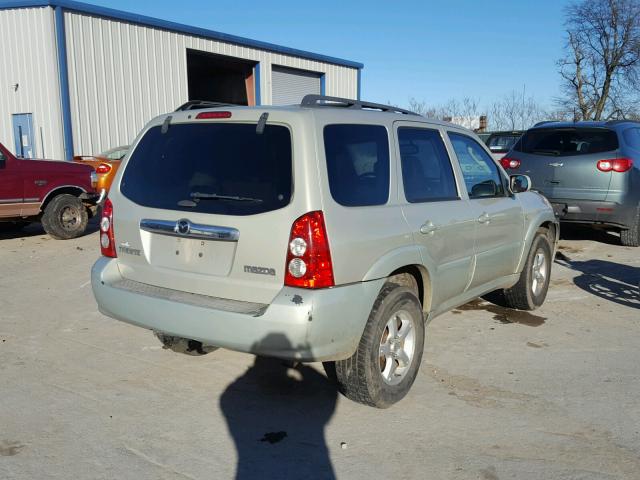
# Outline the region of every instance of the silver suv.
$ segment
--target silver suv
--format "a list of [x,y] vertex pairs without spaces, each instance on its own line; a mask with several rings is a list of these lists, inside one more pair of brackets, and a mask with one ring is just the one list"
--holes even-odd
[[101,312],[114,318],[154,330],[168,343],[177,337],[201,344],[297,361],[323,361],[348,399],[385,408],[404,397],[414,381],[422,359],[426,321],[477,297],[498,290],[511,308],[535,309],[545,300],[559,227],[545,197],[529,191],[529,179],[521,174],[509,177],[478,138],[468,130],[388,106],[330,97],[306,96],[300,106],[189,108],[156,118],[147,125],[124,160],[104,206],[100,227],[101,256],[92,269],[92,287]]

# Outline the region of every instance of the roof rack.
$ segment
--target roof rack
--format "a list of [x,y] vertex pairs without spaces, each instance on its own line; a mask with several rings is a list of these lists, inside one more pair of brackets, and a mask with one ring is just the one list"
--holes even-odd
[[419,115],[418,113],[393,106],[337,97],[326,96],[314,94],[309,94],[303,98],[300,105],[303,107],[314,108],[319,108],[332,107],[353,109],[364,110],[378,110],[384,112],[399,113],[409,115]]
[[640,123],[640,122],[636,120],[626,119],[621,119],[617,120],[610,120],[606,122],[606,125],[615,125],[625,123]]
[[204,100],[192,100],[185,103],[176,109],[176,112],[193,110],[222,107],[239,106],[234,104],[217,102]]
[[533,127],[537,127],[542,125],[550,123],[554,123],[556,121],[549,120],[547,121],[543,121],[537,122],[537,123],[533,125]]

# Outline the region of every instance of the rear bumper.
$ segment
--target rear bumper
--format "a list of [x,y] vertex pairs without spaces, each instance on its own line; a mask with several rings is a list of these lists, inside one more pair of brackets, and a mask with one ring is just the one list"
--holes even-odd
[[579,200],[567,199],[549,199],[559,220],[563,222],[585,223],[627,228],[632,225],[636,214],[636,205],[623,205],[618,203],[602,201]]
[[107,316],[142,327],[186,338],[198,340],[206,344],[254,354],[304,361],[321,361],[345,359],[355,352],[373,304],[384,283],[384,279],[321,290],[309,290],[284,287],[271,304],[261,307],[252,304],[181,293],[124,280],[120,275],[116,260],[102,257],[92,267],[92,288],[100,311]]

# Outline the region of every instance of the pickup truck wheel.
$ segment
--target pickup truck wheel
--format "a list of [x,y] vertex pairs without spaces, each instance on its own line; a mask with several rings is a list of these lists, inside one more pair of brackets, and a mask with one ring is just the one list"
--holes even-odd
[[335,362],[335,376],[339,389],[347,398],[363,404],[385,409],[402,399],[409,391],[417,375],[421,362],[424,343],[425,324],[421,304],[413,291],[409,288],[386,282],[375,302],[366,325],[357,350],[349,359]]
[[80,199],[68,194],[62,194],[54,198],[47,206],[42,217],[42,224],[45,231],[54,239],[62,240],[75,238],[81,235],[85,232],[88,222],[88,215],[87,210]]
[[620,233],[621,240],[621,244],[624,246],[636,247],[640,246],[640,207],[638,207],[634,223],[628,230],[622,230]]
[[525,265],[518,282],[515,286],[504,290],[504,297],[507,307],[522,310],[534,310],[543,304],[546,297],[549,285],[550,279],[552,255],[552,250],[547,229],[540,229],[534,239]]

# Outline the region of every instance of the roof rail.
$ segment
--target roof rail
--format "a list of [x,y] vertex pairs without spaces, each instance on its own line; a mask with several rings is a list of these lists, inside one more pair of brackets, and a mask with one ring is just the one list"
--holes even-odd
[[542,121],[538,122],[537,123],[533,125],[533,127],[537,127],[542,125],[550,123],[554,123],[556,121],[550,120],[546,121]]
[[204,109],[209,108],[237,106],[239,106],[235,104],[225,103],[203,100],[192,100],[185,103],[176,109],[176,112],[192,110]]
[[335,107],[340,108],[376,110],[387,112],[404,114],[409,115],[420,115],[414,112],[393,106],[337,97],[326,96],[314,94],[307,94],[302,100],[300,105],[303,107],[314,108]]
[[626,119],[620,119],[616,120],[610,120],[606,122],[606,125],[615,125],[625,123],[640,123],[640,121],[636,120]]

